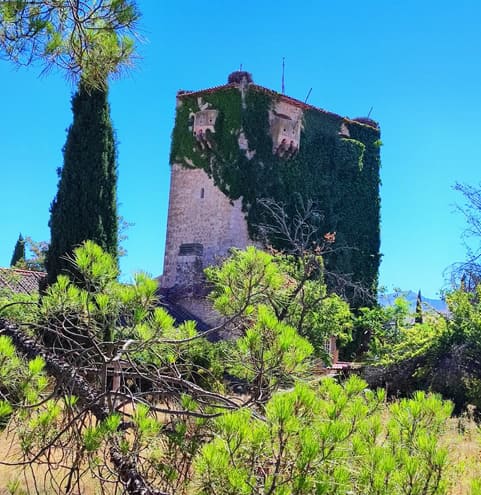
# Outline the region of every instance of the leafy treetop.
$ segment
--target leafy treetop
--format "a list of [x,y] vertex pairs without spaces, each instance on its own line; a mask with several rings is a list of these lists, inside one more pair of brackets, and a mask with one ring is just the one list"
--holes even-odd
[[95,88],[103,87],[109,75],[119,75],[124,68],[132,65],[134,54],[134,30],[140,15],[134,0],[84,0],[80,1],[58,0],[41,0],[37,1],[19,0],[0,0],[0,56],[19,65],[27,65],[39,61],[48,70],[55,67],[65,71],[69,78],[77,79],[81,78],[89,85]]

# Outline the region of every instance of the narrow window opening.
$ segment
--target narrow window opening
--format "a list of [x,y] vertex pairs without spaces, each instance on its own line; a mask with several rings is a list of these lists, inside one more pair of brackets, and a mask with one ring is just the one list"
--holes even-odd
[[204,197],[204,188],[201,188],[200,194],[200,198],[203,199]]

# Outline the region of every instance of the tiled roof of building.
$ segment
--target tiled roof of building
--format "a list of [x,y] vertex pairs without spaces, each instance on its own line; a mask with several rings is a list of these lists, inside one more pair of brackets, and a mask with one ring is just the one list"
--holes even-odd
[[12,268],[0,268],[0,289],[6,289],[18,294],[30,294],[38,292],[40,282],[46,275],[46,273],[37,271],[27,270]]
[[[337,114],[306,103],[273,90],[250,82],[249,86],[259,91],[270,94],[297,107],[304,109],[311,109],[340,119],[352,123],[359,125],[366,125],[370,127],[379,128],[378,124],[374,120],[366,118],[360,118],[352,119],[348,117],[344,117]],[[193,96],[213,93],[223,89],[234,88],[238,88],[241,86],[237,83],[230,83],[200,90],[191,91],[187,90],[179,90],[176,97],[181,98],[184,96]]]

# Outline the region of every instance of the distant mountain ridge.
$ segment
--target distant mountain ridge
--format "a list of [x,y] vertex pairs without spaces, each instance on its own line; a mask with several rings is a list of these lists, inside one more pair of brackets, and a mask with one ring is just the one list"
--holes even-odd
[[[417,297],[417,292],[409,291],[403,291],[389,294],[383,294],[378,297],[378,301],[381,306],[388,306],[393,305],[395,300],[399,297],[404,297],[409,303],[411,312],[415,312]],[[427,309],[431,308],[437,311],[445,313],[449,310],[444,300],[438,299],[424,298],[422,295],[422,299],[423,305]]]

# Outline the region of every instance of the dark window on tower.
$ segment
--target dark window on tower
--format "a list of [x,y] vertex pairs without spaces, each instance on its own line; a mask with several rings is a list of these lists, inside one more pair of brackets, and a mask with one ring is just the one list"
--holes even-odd
[[203,254],[203,245],[199,243],[185,243],[180,245],[179,250],[179,256],[202,256]]
[[201,188],[200,194],[200,198],[203,199],[204,197],[204,188]]

